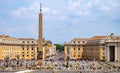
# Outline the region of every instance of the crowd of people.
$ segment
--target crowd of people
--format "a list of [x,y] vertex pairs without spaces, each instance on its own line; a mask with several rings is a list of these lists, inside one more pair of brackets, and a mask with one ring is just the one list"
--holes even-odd
[[120,67],[115,65],[114,63],[105,62],[101,62],[93,60],[94,61],[82,60],[72,60],[64,61],[63,57],[63,53],[59,53],[54,56],[49,58],[47,58],[43,60],[43,64],[42,66],[38,68],[37,64],[38,62],[38,60],[4,60],[0,61],[0,70],[5,70],[3,69],[9,68],[14,70],[23,69],[45,69],[50,70],[48,69],[63,70],[74,70],[78,71],[76,70],[80,71],[78,70],[94,71],[99,71],[110,70],[108,71],[113,70],[120,70]]

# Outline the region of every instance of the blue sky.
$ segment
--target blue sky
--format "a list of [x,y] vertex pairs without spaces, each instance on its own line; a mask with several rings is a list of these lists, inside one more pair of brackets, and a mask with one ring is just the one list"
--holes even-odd
[[43,11],[43,33],[44,37],[46,40],[50,40],[54,43],[63,43],[69,41],[74,38],[87,38],[97,35],[110,35],[111,32],[115,33],[115,35],[120,35],[120,0],[0,0],[0,35],[5,34],[13,37],[20,38],[33,38],[37,39],[38,23],[38,16],[40,8],[40,3],[42,3]]

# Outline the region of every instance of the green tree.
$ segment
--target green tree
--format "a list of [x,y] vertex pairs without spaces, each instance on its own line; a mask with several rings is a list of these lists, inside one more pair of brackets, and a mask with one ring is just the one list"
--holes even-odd
[[60,52],[64,51],[64,46],[60,44],[55,44],[56,46],[56,50],[59,50]]

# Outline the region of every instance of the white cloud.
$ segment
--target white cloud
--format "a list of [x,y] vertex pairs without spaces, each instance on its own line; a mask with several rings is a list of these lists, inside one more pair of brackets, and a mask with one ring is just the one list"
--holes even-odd
[[54,13],[52,14],[59,14],[59,12],[60,11],[56,10],[51,11]]
[[119,5],[119,1],[117,0],[86,0],[88,1],[82,0],[69,0],[68,4],[68,8],[67,6],[68,10],[72,11],[70,12],[75,12],[73,13],[81,16],[88,16],[94,14],[98,13],[96,14],[100,15],[98,14],[104,12],[111,13],[117,9],[118,7],[118,10],[120,6]]
[[50,13],[51,11],[51,9],[47,7],[44,7],[43,9],[43,13]]
[[21,16],[21,12],[17,10],[16,11],[12,11],[11,14],[12,15],[16,17]]
[[22,15],[24,15],[24,14],[26,10],[26,9],[27,8],[23,7],[21,8],[20,8],[17,10],[12,11],[11,14],[16,17],[18,17]]
[[80,2],[79,1],[81,0],[69,0],[69,4],[68,2],[70,8],[72,9],[73,8],[77,8],[75,7],[80,6]]
[[[40,6],[39,1],[35,1],[33,2],[28,6],[24,7],[20,7],[16,10],[11,11],[10,14],[15,17],[25,17],[32,18],[36,18],[40,11]],[[49,7],[42,7],[42,12],[45,14],[59,14],[59,11],[54,9],[54,10]]]
[[39,2],[38,1],[34,1],[30,6],[26,7],[20,7],[16,10],[14,10],[10,12],[12,16],[19,17],[24,17],[35,18],[37,16],[35,15],[39,13]]
[[82,0],[69,0],[68,7],[67,5],[68,10],[69,10],[75,14],[77,14],[79,16],[84,16],[89,15],[89,12],[91,11],[89,11],[92,5],[92,3],[91,2],[85,3],[84,4]]
[[112,1],[114,0],[108,0],[110,1],[106,1],[103,5],[101,2],[101,6],[104,11],[112,11],[118,7],[119,5],[117,4],[120,4],[115,1],[117,0]]

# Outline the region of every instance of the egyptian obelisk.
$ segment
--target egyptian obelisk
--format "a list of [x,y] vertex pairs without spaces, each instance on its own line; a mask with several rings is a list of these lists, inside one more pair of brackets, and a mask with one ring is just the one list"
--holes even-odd
[[42,16],[42,4],[40,4],[40,10],[39,17],[39,21],[38,34],[38,65],[42,65],[43,57],[43,44],[42,46],[43,42],[43,38],[42,40],[43,35],[42,31],[43,33],[42,28],[43,23]]

